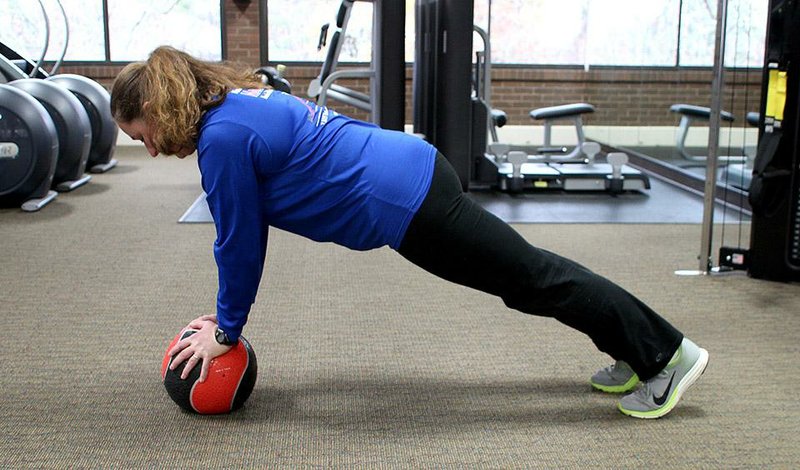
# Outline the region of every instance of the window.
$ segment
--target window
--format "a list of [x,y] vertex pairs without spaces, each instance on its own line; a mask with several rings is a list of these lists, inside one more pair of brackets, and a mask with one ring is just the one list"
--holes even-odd
[[[712,66],[713,60],[717,0],[474,0],[474,24],[490,31],[493,63],[501,64],[546,65],[665,66]],[[341,0],[269,0],[269,61],[324,61],[326,49],[316,50],[322,24],[328,23],[332,34]],[[728,0],[727,65],[760,67],[762,63],[767,16],[767,0]],[[353,8],[340,59],[346,62],[365,62],[370,60],[371,42],[371,2],[356,2]],[[414,0],[406,0],[406,62],[414,62]]]
[[[585,0],[508,0],[503,2],[497,1],[492,2],[491,21],[491,38],[492,58],[494,63],[541,64],[584,64],[586,40],[585,38],[587,9]],[[483,9],[476,4],[476,14]]]
[[[37,1],[25,0],[0,0],[0,16],[4,21],[4,26],[0,31],[0,40],[20,54],[34,61],[39,59],[45,46],[46,30],[44,14]],[[64,60],[81,61],[105,60],[105,55],[102,0],[61,0],[69,22],[69,43]],[[65,37],[64,19],[56,0],[43,0],[43,4],[49,21],[50,41],[45,59],[49,61],[59,60],[63,49]]]
[[156,47],[164,44],[173,46],[204,60],[220,60],[222,56],[221,25],[221,12],[219,0],[169,0],[108,0],[108,20],[110,35],[110,61],[125,61],[142,60]]
[[[548,65],[692,66],[710,67],[713,63],[717,0],[474,0],[475,24],[491,31],[492,60],[498,64]],[[144,59],[151,50],[162,43],[172,45],[204,59],[219,60],[222,56],[222,37],[221,0],[61,0],[68,17],[70,36],[65,61],[127,61]],[[325,23],[330,24],[332,34],[341,0],[269,0],[269,58],[271,62],[290,61],[323,61],[327,49],[317,50],[320,28]],[[759,67],[763,64],[768,2],[764,0],[729,0],[726,51],[726,66]],[[45,45],[45,20],[38,0],[0,0],[0,15],[4,20],[4,27],[0,29],[0,40],[31,60],[38,60]],[[372,2],[358,1],[354,5],[339,59],[344,62],[365,62],[370,60],[372,41]],[[49,17],[50,43],[45,59],[51,62],[59,58],[64,42],[64,24],[57,0],[41,0]],[[414,0],[386,0],[406,2],[406,62],[412,62],[414,55]],[[105,30],[109,32],[109,45],[105,44]],[[491,26],[488,20],[491,3]]]
[[[308,61],[317,62],[324,62],[327,46],[317,50],[322,25],[328,24],[328,41],[336,29],[336,18],[341,4],[341,0],[269,0],[268,7],[269,61],[273,63],[293,61],[300,62]],[[372,53],[372,24],[373,6],[371,2],[357,1],[353,6],[339,57],[340,62],[370,62]],[[409,62],[413,61],[414,51],[414,0],[406,0],[405,47],[405,60]]]
[[[268,7],[269,47],[269,62],[294,61],[324,61],[327,50],[327,44],[317,51],[322,26],[328,24],[327,40],[330,40],[336,28],[336,19],[341,2],[328,0],[305,0],[301,1],[283,0],[271,0]],[[372,4],[368,2],[356,2],[352,9],[345,33],[339,60],[343,62],[369,62],[371,57],[372,25]]]
[[[717,2],[712,0],[504,0],[493,2],[491,8],[492,57],[495,63],[516,64],[570,65],[669,66],[711,66],[713,62]],[[767,0],[729,0],[726,51],[726,65],[757,67],[762,66],[768,4]],[[475,21],[483,26],[489,0],[475,0]],[[680,54],[678,54],[679,20],[680,24]]]
[[596,65],[647,66],[676,66],[678,10],[679,4],[674,0],[651,0],[644,2],[640,0],[615,0],[611,2],[587,2],[586,64]]
[[[222,56],[221,0],[61,0],[69,25],[69,40],[65,61],[128,61],[145,59],[151,50],[162,44],[169,44],[206,60],[220,60]],[[0,0],[0,16],[4,21],[4,27],[0,29],[0,40],[23,56],[35,61],[40,57],[46,41],[46,21],[38,0]],[[54,61],[61,57],[65,36],[64,20],[57,0],[41,0],[49,20],[50,42],[45,60]],[[108,21],[110,56],[106,56],[105,32]],[[104,18],[104,5],[108,6],[108,18]]]
[[[764,0],[729,0],[726,36],[726,52],[725,65],[740,67],[763,67],[766,32],[768,2]],[[683,0],[681,28],[680,66],[713,66],[716,28],[716,1],[708,0]]]

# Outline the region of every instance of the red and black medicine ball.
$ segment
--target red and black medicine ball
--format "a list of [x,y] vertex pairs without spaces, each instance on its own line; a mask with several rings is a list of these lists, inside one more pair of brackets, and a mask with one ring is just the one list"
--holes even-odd
[[[208,375],[204,383],[199,382],[201,362],[194,367],[185,380],[180,379],[186,360],[173,370],[168,368],[174,358],[165,353],[162,363],[161,372],[164,385],[170,397],[183,409],[201,414],[218,414],[231,412],[241,407],[252,393],[257,377],[257,365],[256,356],[250,344],[245,338],[240,336],[239,342],[226,353],[213,359],[210,364]],[[183,329],[172,341],[167,349],[167,353],[178,341],[198,332],[193,329]]]

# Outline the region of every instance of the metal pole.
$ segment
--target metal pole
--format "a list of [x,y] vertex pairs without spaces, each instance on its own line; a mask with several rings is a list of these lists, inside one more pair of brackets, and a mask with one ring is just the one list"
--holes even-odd
[[485,87],[484,96],[484,100],[491,110],[491,84],[492,80],[491,73],[492,66],[491,45],[491,39],[487,32],[485,38],[484,64],[483,71],[484,73],[482,79]]
[[711,256],[713,231],[713,222],[716,194],[716,174],[718,166],[719,141],[721,118],[722,89],[724,84],[724,71],[725,41],[727,18],[727,0],[718,0],[713,73],[708,151],[706,174],[701,250],[699,257],[699,271],[704,274],[708,274],[713,264]]
[[37,74],[43,63],[49,46],[50,38],[50,29],[49,18],[42,0],[39,0],[38,2],[45,21],[45,43],[43,49],[39,58],[36,62],[29,76],[33,78],[37,78]]

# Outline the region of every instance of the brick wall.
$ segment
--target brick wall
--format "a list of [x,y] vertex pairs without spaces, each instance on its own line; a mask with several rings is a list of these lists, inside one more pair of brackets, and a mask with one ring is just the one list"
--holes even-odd
[[[710,70],[638,69],[614,68],[591,69],[587,72],[582,69],[500,67],[494,66],[492,76],[492,105],[507,112],[510,125],[530,125],[534,122],[529,116],[529,111],[536,108],[574,102],[587,102],[596,106],[596,113],[585,116],[584,123],[590,125],[627,126],[667,126],[676,124],[679,118],[668,110],[672,104],[683,103],[710,106],[712,74]],[[749,111],[757,111],[760,105],[761,71],[727,71],[723,103],[723,108],[742,118]],[[304,96],[308,82],[318,74],[319,67],[288,65],[285,76],[292,82],[295,94]],[[410,66],[406,73],[406,122],[412,121],[412,74]],[[366,113],[331,101],[330,106],[344,113],[366,119]],[[365,81],[352,80],[337,82],[363,92],[368,92],[368,85]],[[737,119],[743,125],[744,119]]]
[[[510,124],[529,124],[533,122],[527,114],[531,109],[572,102],[589,102],[597,108],[597,112],[584,118],[588,125],[615,125],[619,126],[644,125],[674,125],[678,117],[669,112],[669,107],[676,103],[687,103],[710,107],[712,74],[710,70],[644,69],[616,68],[582,69],[504,68],[494,67],[493,72],[492,102],[494,107],[505,110],[509,114]],[[743,118],[746,111],[757,111],[760,105],[761,72],[728,71],[722,107]]]
[[260,45],[259,10],[258,1],[245,2],[230,0],[225,0],[226,51],[222,55],[232,62],[240,63],[255,67],[260,62]]
[[[598,68],[585,71],[581,68],[506,67],[494,66],[492,92],[493,106],[507,112],[511,125],[528,125],[534,123],[527,114],[531,109],[572,102],[588,102],[597,106],[597,112],[585,117],[585,124],[592,125],[624,126],[631,125],[675,125],[679,119],[668,111],[671,104],[684,103],[710,106],[711,71],[698,69],[679,70],[671,69]],[[253,68],[259,65],[259,2],[225,0],[226,59]],[[761,72],[727,71],[723,108],[742,118],[746,111],[758,111],[760,104]],[[82,74],[94,78],[108,88],[122,65],[64,65],[61,72]],[[285,76],[292,82],[295,95],[305,96],[308,83],[319,73],[319,65],[289,65]],[[406,122],[412,121],[411,67],[406,70]],[[330,101],[331,108],[361,119],[367,119],[366,113]],[[363,92],[369,92],[366,81],[352,80],[339,83]]]

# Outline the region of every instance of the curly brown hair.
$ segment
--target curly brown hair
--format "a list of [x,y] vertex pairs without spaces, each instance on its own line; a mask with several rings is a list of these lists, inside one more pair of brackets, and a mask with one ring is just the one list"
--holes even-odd
[[161,153],[168,153],[178,148],[195,145],[198,134],[198,125],[204,113],[210,109],[221,104],[230,90],[237,88],[265,88],[264,84],[251,72],[243,72],[229,64],[203,61],[170,46],[160,46],[151,53],[146,61],[129,63],[116,77],[111,91],[111,110],[115,121],[128,123],[136,119],[143,119],[150,128],[154,147]]

